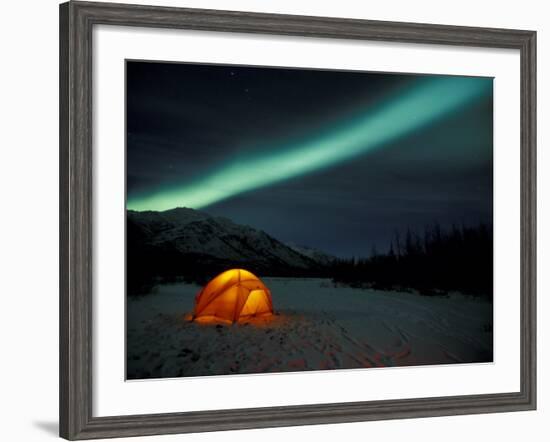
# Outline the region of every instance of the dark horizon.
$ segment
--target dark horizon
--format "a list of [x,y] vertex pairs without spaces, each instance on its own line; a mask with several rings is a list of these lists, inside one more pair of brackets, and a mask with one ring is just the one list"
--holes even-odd
[[[385,141],[381,146],[346,159],[328,162],[315,169],[263,182],[264,176],[270,177],[281,155],[283,161],[291,146],[317,136],[316,143],[334,139],[334,127],[344,129],[360,115],[386,103],[398,103],[399,96],[409,93],[426,76],[272,68],[139,62],[127,62],[127,180],[128,198],[131,202],[152,194],[168,194],[183,186],[207,197],[211,189],[204,177],[239,169],[246,178],[262,183],[254,187],[247,181],[238,190],[196,209],[262,230],[280,241],[314,248],[339,257],[368,256],[373,246],[381,252],[387,250],[394,232],[410,230],[421,233],[426,226],[437,222],[442,226],[492,224],[492,80],[484,78],[467,80],[490,86],[491,92],[479,95],[405,134]],[[415,111],[403,114],[403,121],[415,117]],[[427,106],[438,106],[438,97],[432,97]],[[257,171],[247,164],[270,167]],[[389,130],[401,122],[390,120]],[[281,162],[281,170],[294,164]]]

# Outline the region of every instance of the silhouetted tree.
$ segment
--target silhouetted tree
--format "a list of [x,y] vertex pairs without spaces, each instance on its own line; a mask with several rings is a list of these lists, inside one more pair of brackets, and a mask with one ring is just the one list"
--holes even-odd
[[425,228],[422,237],[408,228],[402,242],[400,233],[396,230],[389,246],[389,252],[385,254],[372,253],[370,257],[365,259],[339,260],[329,269],[333,280],[356,286],[368,286],[380,289],[393,290],[415,289],[424,294],[431,295],[454,290],[481,296],[492,297],[493,283],[493,247],[492,228],[484,224],[474,227],[453,225],[448,231],[443,231],[440,225],[436,223]]

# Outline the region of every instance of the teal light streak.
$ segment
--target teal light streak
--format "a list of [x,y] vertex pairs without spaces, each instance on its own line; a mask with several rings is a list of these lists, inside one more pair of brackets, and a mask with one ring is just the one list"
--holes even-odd
[[147,195],[128,197],[127,209],[139,211],[152,210],[161,211],[183,206],[199,209],[248,191],[314,172],[353,159],[434,122],[439,118],[492,91],[492,83],[490,79],[466,77],[429,77],[421,80],[404,92],[332,129],[303,142],[295,144],[290,143],[266,154],[233,159],[223,166],[192,182]]

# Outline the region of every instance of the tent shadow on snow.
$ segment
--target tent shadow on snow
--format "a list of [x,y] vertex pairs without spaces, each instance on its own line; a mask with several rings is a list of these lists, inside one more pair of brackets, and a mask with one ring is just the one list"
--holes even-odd
[[195,306],[192,314],[185,317],[189,320],[198,323],[207,324],[264,323],[273,316],[273,304],[270,289],[256,276],[245,269],[230,269],[218,275],[205,285],[195,298]]

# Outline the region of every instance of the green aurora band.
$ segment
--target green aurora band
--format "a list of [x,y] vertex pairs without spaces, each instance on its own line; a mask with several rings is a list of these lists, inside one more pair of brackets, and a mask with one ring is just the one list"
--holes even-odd
[[301,142],[285,143],[275,150],[255,156],[251,155],[235,158],[193,182],[179,185],[150,194],[129,196],[126,207],[131,210],[142,211],[150,210],[161,211],[179,207],[202,208],[243,193],[327,168],[358,157],[436,121],[451,112],[457,110],[471,102],[492,93],[492,80],[488,78],[462,77],[424,77],[406,90],[385,100],[343,123]]

